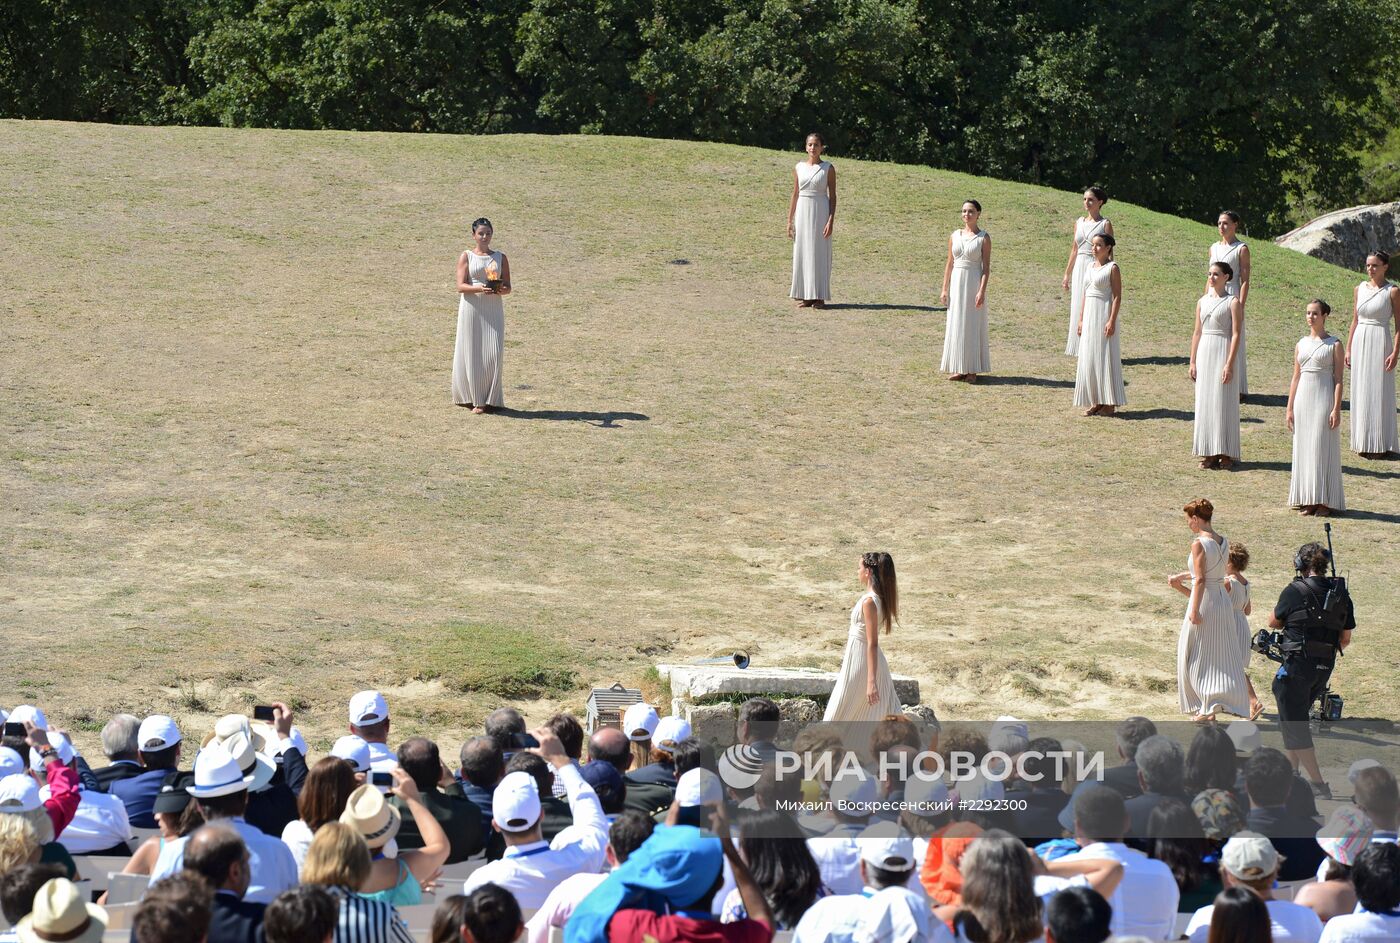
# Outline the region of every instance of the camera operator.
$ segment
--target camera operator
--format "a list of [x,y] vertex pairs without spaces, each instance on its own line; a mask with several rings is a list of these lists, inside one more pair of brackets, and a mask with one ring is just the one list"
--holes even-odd
[[1283,630],[1282,650],[1285,656],[1271,687],[1277,705],[1285,750],[1295,768],[1301,765],[1309,777],[1315,796],[1330,799],[1330,787],[1324,782],[1316,757],[1308,718],[1310,706],[1325,690],[1339,652],[1348,646],[1355,623],[1353,609],[1343,581],[1325,576],[1331,553],[1316,542],[1302,545],[1294,559],[1298,575],[1282,592],[1268,624],[1271,628]]

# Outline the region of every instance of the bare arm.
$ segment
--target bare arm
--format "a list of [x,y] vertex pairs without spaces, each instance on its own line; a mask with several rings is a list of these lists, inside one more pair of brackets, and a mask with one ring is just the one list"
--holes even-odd
[[947,305],[949,298],[949,290],[951,274],[954,262],[953,253],[953,236],[950,234],[948,241],[948,248],[940,295],[940,303]]
[[1191,588],[1186,585],[1192,578],[1190,572],[1181,572],[1169,576],[1168,582],[1171,587],[1184,595],[1191,596]]
[[828,165],[827,177],[828,187],[829,214],[823,230],[823,237],[829,239],[832,233],[836,213],[837,201],[836,172],[834,166]]
[[1294,367],[1286,407],[1285,416],[1287,428],[1291,433],[1294,429],[1294,407],[1297,389],[1300,379],[1301,368],[1298,362],[1295,349]]
[[1236,299],[1230,302],[1232,330],[1228,353],[1221,377],[1221,384],[1228,384],[1234,374],[1234,367],[1241,337],[1243,330],[1243,304]]
[[450,843],[445,831],[425,805],[415,783],[402,769],[395,767],[391,772],[395,781],[393,792],[401,798],[412,815],[424,844],[420,849],[400,852],[399,858],[409,869],[413,876],[420,884],[432,880],[444,863],[450,851]]
[[1194,382],[1197,378],[1197,353],[1199,344],[1203,331],[1200,314],[1202,302],[1198,300],[1196,307],[1195,326],[1191,340],[1188,373],[1189,378]]
[[991,261],[991,239],[989,235],[984,235],[982,249],[982,273],[974,303],[974,308],[981,308],[985,305],[986,293],[989,280]]
[[501,284],[495,293],[503,296],[511,293],[511,281],[509,261],[505,254],[501,252]]
[[1333,354],[1333,377],[1334,381],[1333,400],[1333,406],[1329,418],[1329,428],[1336,429],[1340,423],[1343,386],[1344,357]]
[[771,908],[744,861],[733,844],[728,821],[721,802],[713,812],[715,828],[725,857],[729,863],[741,901],[749,918],[762,924],[770,930],[774,929],[775,921]]
[[1110,337],[1114,335],[1121,307],[1122,292],[1121,269],[1115,264],[1110,275],[1112,297],[1109,315],[1105,325],[1105,336]]
[[1359,298],[1360,284],[1354,290],[1353,316],[1350,323],[1348,331],[1345,358],[1346,367],[1352,366],[1352,349],[1359,320]]
[[1059,877],[1071,877],[1082,874],[1087,878],[1090,888],[1106,899],[1111,896],[1122,879],[1124,871],[1122,863],[1112,859],[1086,859],[1084,860],[1060,860],[1044,863],[1047,873]]
[[795,238],[794,220],[799,191],[799,182],[796,168],[794,168],[793,175],[793,184],[787,221],[787,233],[789,238]]
[[1200,603],[1203,595],[1205,566],[1204,559],[1204,550],[1199,540],[1195,540],[1192,544],[1190,560],[1193,582],[1189,599],[1187,618],[1192,625],[1199,625],[1202,621],[1200,614]]
[[1251,268],[1250,248],[1246,245],[1241,247],[1238,255],[1239,269],[1239,301],[1242,307],[1247,304],[1247,296],[1249,291]]
[[1386,359],[1383,367],[1386,372],[1393,371],[1400,360],[1400,288],[1393,287],[1389,290],[1395,327],[1392,351]]

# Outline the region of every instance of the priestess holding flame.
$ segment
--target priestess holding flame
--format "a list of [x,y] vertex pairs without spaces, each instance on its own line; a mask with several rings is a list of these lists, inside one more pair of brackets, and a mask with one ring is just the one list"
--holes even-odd
[[452,381],[453,403],[471,408],[473,413],[480,414],[504,406],[502,371],[504,339],[504,311],[501,297],[511,292],[509,262],[504,254],[490,249],[493,230],[490,221],[484,217],[473,221],[472,228],[474,247],[463,252],[457,262],[456,281],[460,297]]

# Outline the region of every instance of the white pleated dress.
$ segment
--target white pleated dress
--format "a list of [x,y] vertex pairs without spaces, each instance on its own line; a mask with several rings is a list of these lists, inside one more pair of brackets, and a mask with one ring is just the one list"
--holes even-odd
[[1200,317],[1202,329],[1196,352],[1195,415],[1193,455],[1206,457],[1224,455],[1236,460],[1240,458],[1240,399],[1238,377],[1232,375],[1229,383],[1222,383],[1221,379],[1228,356],[1233,330],[1231,311],[1232,295],[1223,297],[1207,294],[1200,299]]
[[[461,294],[460,298],[452,377],[452,395],[454,404],[499,407],[504,407],[502,372],[504,337],[504,313],[502,296],[492,294]],[[485,286],[487,265],[494,260],[498,271],[503,268],[502,253],[492,251],[487,257],[468,251],[468,277],[471,284]]]
[[976,308],[975,303],[983,272],[983,254],[987,234],[980,230],[974,237],[959,229],[950,236],[953,260],[941,371],[952,374],[970,373],[979,374],[990,372],[989,324],[986,304]]
[[798,185],[798,196],[794,219],[793,273],[790,297],[801,300],[831,300],[830,282],[832,266],[832,241],[822,235],[830,212],[830,203],[828,193],[828,176],[831,165],[823,160],[815,167],[804,161],[795,166]]
[[[1227,246],[1217,241],[1212,244],[1209,255],[1209,263],[1224,262],[1232,267],[1233,275],[1226,288],[1228,294],[1238,298],[1240,292],[1241,278],[1239,252],[1248,244],[1237,240]],[[1244,319],[1242,319],[1237,355],[1236,371],[1239,378],[1240,396],[1248,395],[1246,341]]]
[[1235,576],[1227,575],[1224,580],[1233,611],[1238,638],[1241,647],[1242,667],[1248,667],[1252,654],[1251,643],[1251,632],[1248,617],[1244,611],[1250,601],[1250,585]]
[[1094,263],[1091,246],[1091,241],[1094,236],[1105,232],[1108,224],[1107,217],[1094,221],[1085,216],[1076,220],[1074,240],[1076,244],[1075,260],[1071,273],[1070,306],[1067,342],[1065,352],[1066,356],[1078,356],[1078,340],[1077,327],[1085,292],[1087,275]]
[[1343,356],[1340,339],[1329,335],[1319,341],[1310,335],[1299,340],[1295,350],[1296,361],[1300,366],[1300,377],[1294,400],[1294,431],[1289,505],[1295,507],[1322,505],[1333,510],[1345,510],[1340,452],[1340,428],[1329,429],[1328,420],[1333,404],[1335,386],[1334,371],[1335,358]]
[[1193,715],[1222,711],[1248,717],[1249,702],[1235,613],[1223,583],[1229,548],[1228,541],[1223,538],[1219,543],[1205,536],[1197,536],[1205,555],[1204,584],[1199,611],[1202,624],[1194,625],[1184,616],[1178,647],[1178,679],[1181,711]]
[[1393,348],[1392,324],[1394,315],[1390,293],[1393,286],[1387,282],[1380,290],[1365,281],[1358,290],[1357,323],[1351,343],[1351,449],[1360,453],[1400,452],[1400,436],[1397,431],[1395,371],[1384,371],[1384,361]]
[[1092,267],[1087,272],[1083,312],[1083,329],[1079,336],[1078,363],[1073,404],[1082,407],[1101,405],[1125,405],[1127,401],[1123,379],[1120,350],[1121,321],[1111,337],[1105,337],[1104,330],[1108,320],[1112,301],[1111,274],[1117,263],[1110,262],[1105,265]]
[[866,697],[867,682],[866,631],[880,632],[879,625],[866,627],[863,616],[863,601],[868,598],[874,601],[878,615],[882,614],[879,599],[873,592],[866,592],[851,610],[848,636],[839,675],[823,717],[823,722],[873,722],[881,720],[888,714],[899,714],[901,710],[883,648],[877,649],[877,689],[880,697],[875,705],[869,704]]

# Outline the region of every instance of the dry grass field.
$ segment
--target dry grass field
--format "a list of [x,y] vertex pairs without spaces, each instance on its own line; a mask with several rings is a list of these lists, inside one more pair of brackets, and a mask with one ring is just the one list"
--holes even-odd
[[[452,742],[503,698],[539,713],[557,703],[580,709],[588,684],[649,681],[648,666],[748,648],[758,663],[837,666],[861,550],[889,549],[899,568],[902,622],[885,644],[894,670],[917,676],[940,716],[1176,717],[1175,654],[1184,601],[1164,581],[1188,555],[1181,504],[1199,494],[1216,502],[1218,528],[1252,548],[1257,627],[1290,573],[1292,549],[1322,530],[1286,507],[1291,446],[1282,411],[1305,300],[1319,294],[1334,303],[1333,331],[1345,331],[1357,276],[1255,240],[1243,469],[1202,473],[1190,455],[1193,396],[1185,361],[1212,228],[1110,201],[1126,288],[1122,324],[1130,405],[1119,419],[1082,419],[1070,404],[1074,362],[1062,355],[1067,305],[1059,286],[1078,196],[929,169],[841,160],[833,308],[796,311],[786,297],[790,247],[783,233],[793,154],[717,145],[593,137],[469,137],[247,131],[0,122],[0,300],[0,632],[0,704],[34,700],[88,737],[116,709],[171,711],[189,724],[280,696],[293,697],[316,744],[341,731],[347,694],[368,685],[388,692],[400,732],[431,731]],[[1363,625],[1336,678],[1352,715],[1395,717],[1400,465],[1345,455],[1348,512],[1333,527]],[[455,260],[475,216],[489,216],[512,266],[516,294],[507,299],[506,414],[477,417],[450,404]],[[944,319],[935,306],[946,237],[966,196],[980,198],[995,248],[990,293],[994,375],[971,389],[938,374]]]

